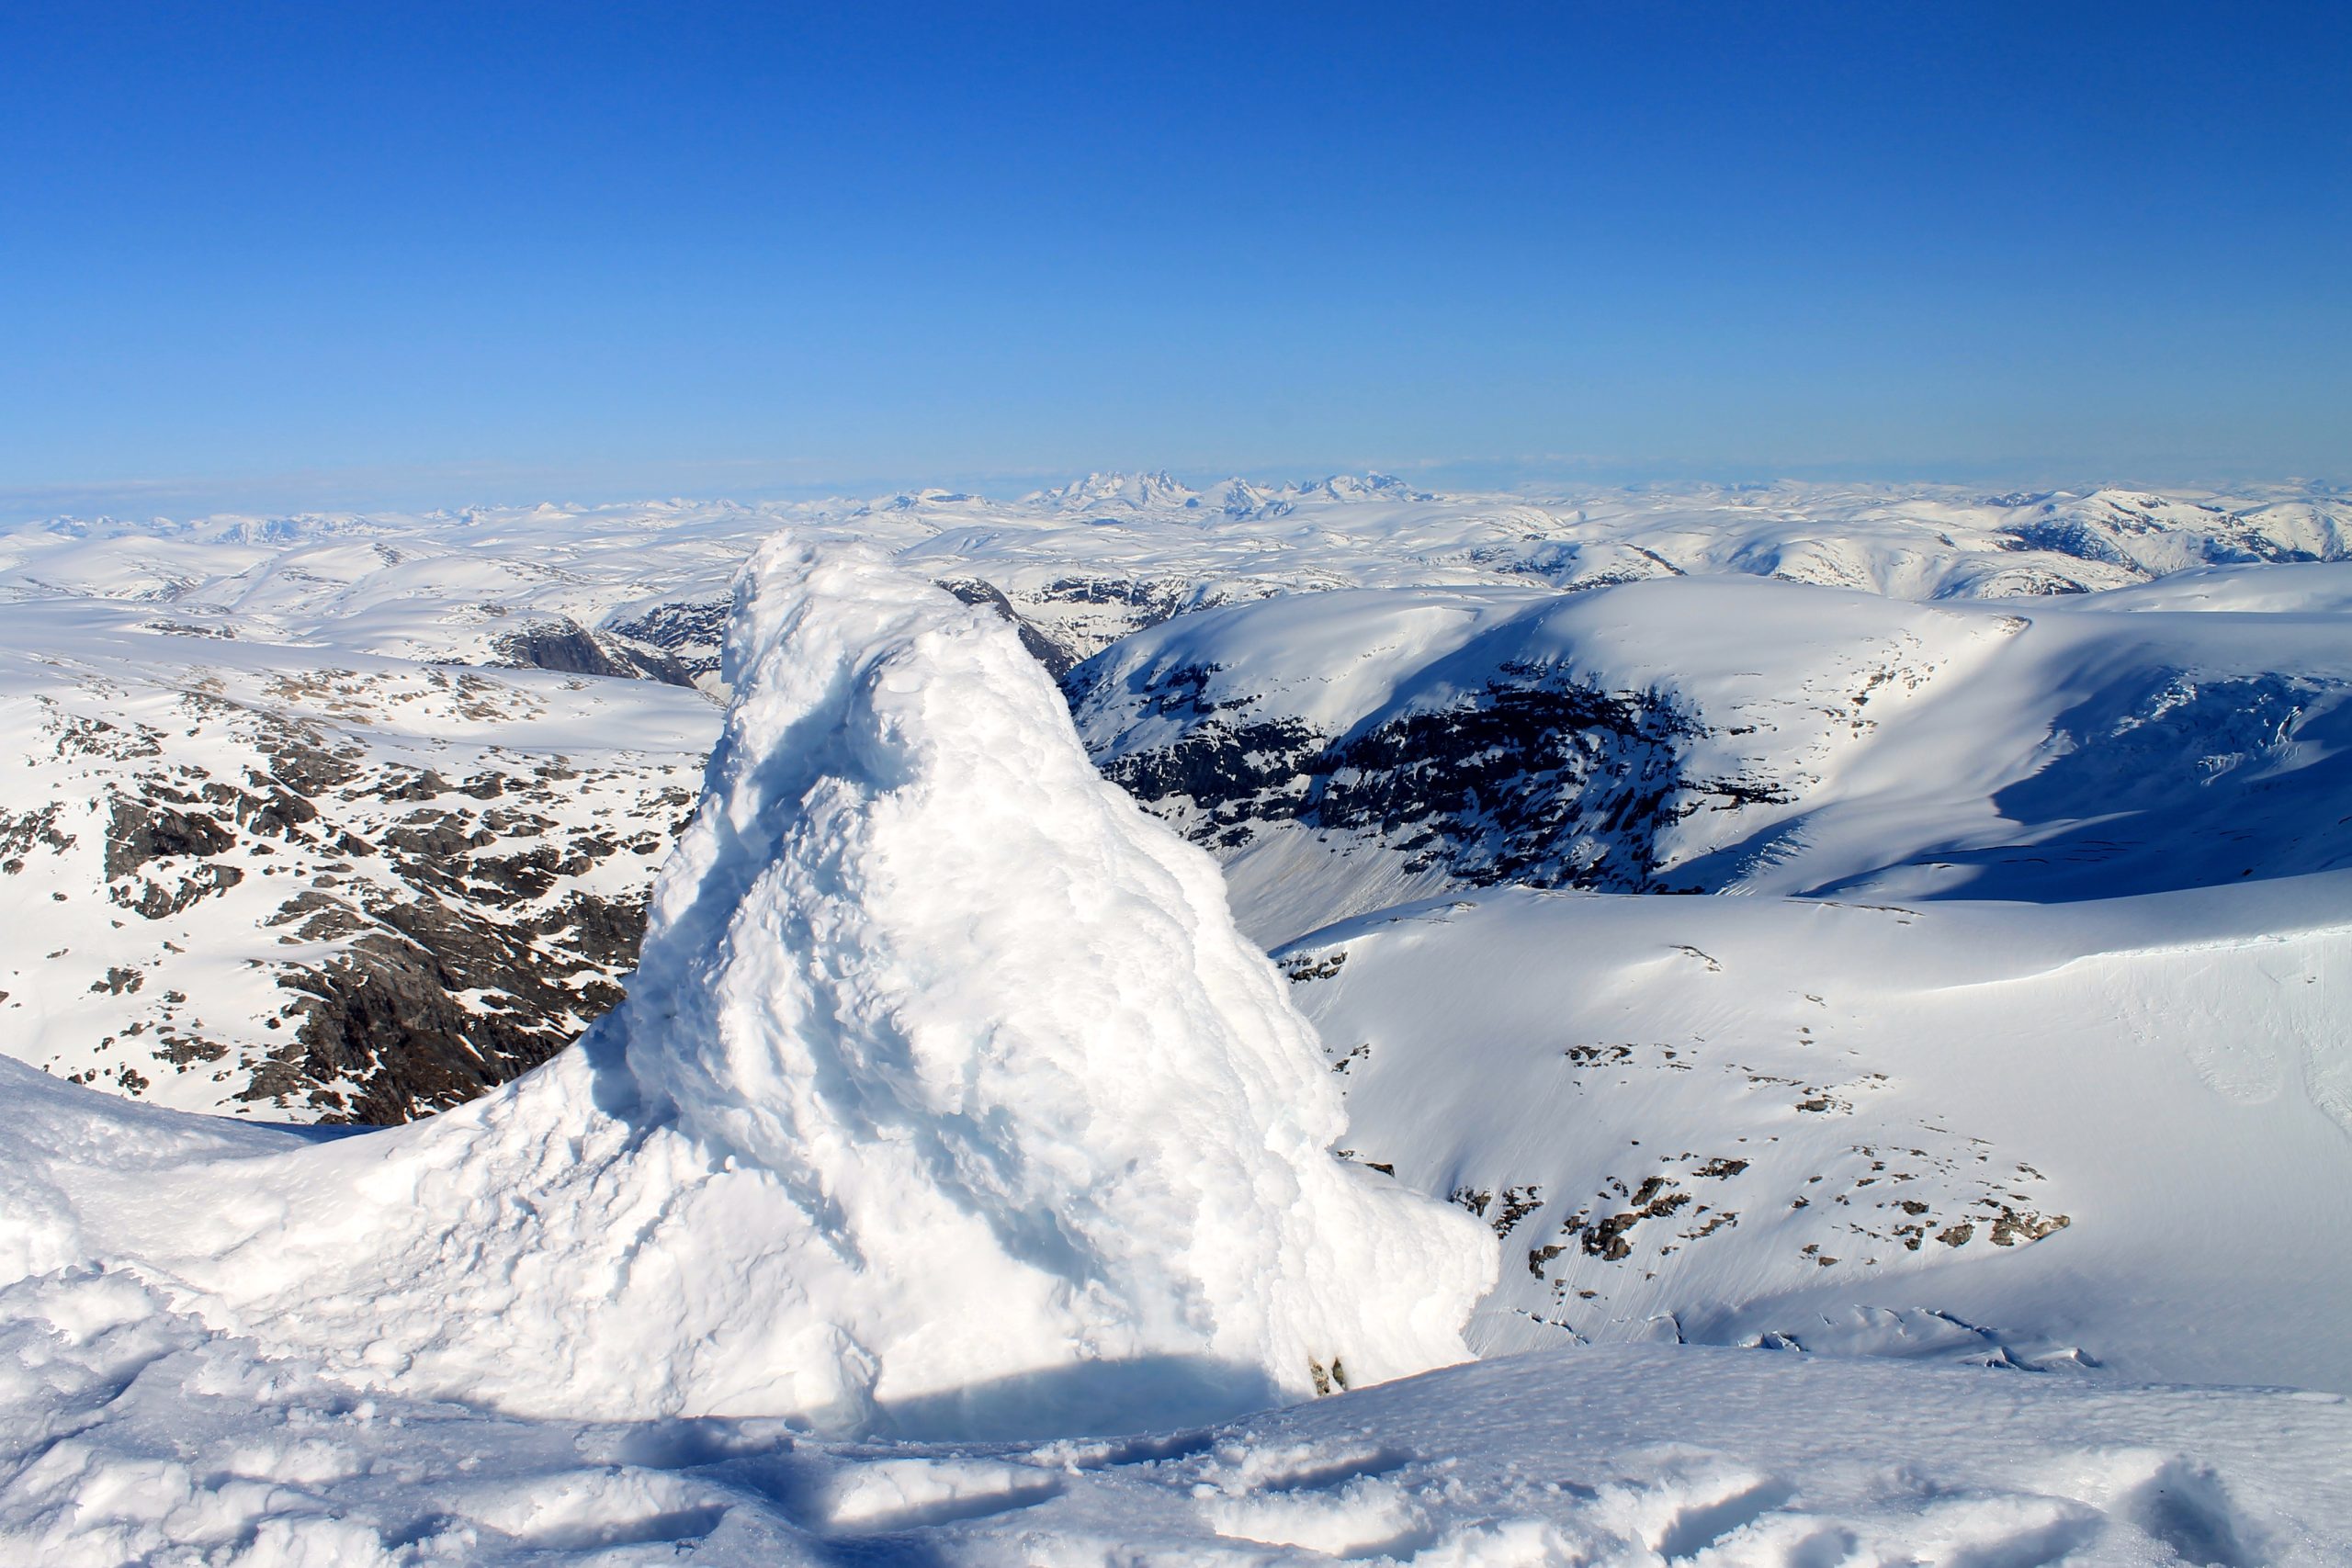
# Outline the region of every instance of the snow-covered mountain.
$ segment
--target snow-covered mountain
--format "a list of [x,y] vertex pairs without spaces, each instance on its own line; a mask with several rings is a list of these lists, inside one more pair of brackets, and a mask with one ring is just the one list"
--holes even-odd
[[[550,987],[452,993],[448,1054],[502,1077],[594,1010],[572,947],[590,907],[650,912],[627,1000],[537,1072],[424,1122],[358,1134],[198,1116],[0,1062],[0,1549],[35,1562],[1111,1562],[2332,1563],[2351,1555],[2345,1186],[2352,1172],[2342,724],[2347,565],[2199,566],[2059,602],[1759,581],[1750,554],[1616,583],[1445,562],[1486,502],[1286,497],[1281,524],[1322,514],[1327,580],[1250,568],[1158,481],[1004,507],[983,536],[923,530],[947,496],[817,517],[757,558],[732,614],[699,599],[748,515],[673,517],[689,570],[663,589],[652,544],[537,519],[342,579],[315,604],[293,559],[382,522],[219,525],[204,539],[93,529],[9,608],[36,796],[11,800],[10,934],[155,946],[182,1012],[284,1005],[299,965],[351,967],[345,1012],[403,1020],[431,972],[370,969],[390,940],[501,911],[507,968]],[[186,561],[250,548],[288,595],[248,622]],[[475,1018],[537,1005],[566,1020],[492,1065]],[[31,1059],[71,1040],[48,965],[33,969]],[[314,1115],[397,1087],[384,1034],[369,1077],[321,1080]],[[1057,577],[1007,541],[1127,538]],[[552,621],[547,642],[484,639],[480,603]],[[440,840],[392,841],[448,793],[480,807]],[[664,779],[716,743],[683,839]],[[530,839],[564,847],[547,883],[501,883]],[[536,668],[527,649],[586,644],[610,671]],[[130,1007],[160,982],[143,968],[85,993]]]
[[1253,931],[1278,942],[1329,919],[1445,891],[1512,883],[1634,892],[1817,893],[2052,899],[2197,886],[2351,864],[2352,640],[2344,635],[2352,566],[2204,569],[2146,589],[2030,603],[1916,602],[1734,576],[1640,582],[1566,594],[1532,590],[1382,590],[1281,598],[1187,616],[1128,637],[1066,678],[1078,724],[1105,772],[1222,856]]
[[[2167,886],[2340,863],[2342,825],[2311,805],[2333,788],[2338,572],[2205,565],[2344,558],[2352,503],[2325,491],[2163,497],[2113,491],[2019,497],[1802,485],[1531,497],[1431,495],[1385,477],[1193,489],[1156,474],[1097,477],[1010,502],[933,490],[865,502],[539,508],[141,523],[65,519],[0,533],[0,715],[27,766],[0,786],[0,911],[17,955],[0,982],[0,1047],[60,1075],[192,1110],[383,1122],[448,1106],[546,1057],[611,1004],[633,959],[642,896],[716,731],[727,582],[753,543],[779,527],[877,544],[964,598],[1013,618],[1034,656],[1069,682],[1086,740],[1107,772],[1225,858],[1247,930],[1272,942],[1391,901],[1508,882],[1619,888],[1968,890],[2040,897],[2065,886]],[[2168,838],[2164,823],[2200,808],[2211,830]]]

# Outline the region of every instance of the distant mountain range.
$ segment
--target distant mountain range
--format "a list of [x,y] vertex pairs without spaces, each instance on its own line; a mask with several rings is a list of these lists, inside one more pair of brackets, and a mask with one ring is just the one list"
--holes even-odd
[[1271,943],[1402,899],[1506,884],[1638,890],[2075,896],[2099,888],[2176,886],[2345,863],[2347,830],[2337,814],[2344,572],[2275,569],[2352,553],[2352,499],[2317,490],[2165,496],[2121,491],[1997,496],[1836,485],[1661,490],[1557,498],[1430,494],[1385,475],[1194,490],[1159,473],[1096,476],[1011,502],[938,491],[789,506],[697,503],[151,522],[62,518],[0,533],[0,717],[22,762],[0,789],[0,918],[12,936],[0,1043],[53,1073],[169,1105],[248,1115],[386,1122],[448,1107],[547,1057],[611,1003],[633,961],[645,886],[686,808],[715,728],[729,581],[740,558],[777,529],[872,540],[972,603],[992,604],[1065,685],[1085,740],[1106,773],[1225,859],[1247,929]]

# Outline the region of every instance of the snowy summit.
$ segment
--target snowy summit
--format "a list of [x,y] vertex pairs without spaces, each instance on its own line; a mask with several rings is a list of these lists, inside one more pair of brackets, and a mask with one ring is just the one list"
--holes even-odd
[[40,1235],[10,1237],[20,1269],[122,1268],[272,1350],[307,1352],[360,1386],[567,1416],[776,1416],[825,1431],[1036,1430],[1240,1410],[1464,1359],[1459,1329],[1495,1272],[1491,1240],[1470,1219],[1329,1155],[1345,1123],[1336,1087],[1272,964],[1238,934],[1215,865],[1094,773],[1050,682],[1005,623],[867,555],[782,540],[759,552],[741,574],[726,667],[736,693],[699,812],[657,886],[640,970],[628,1002],[575,1051],[481,1101],[414,1127],[314,1147],[207,1147],[166,1185],[70,1153],[110,1144],[113,1111],[25,1085],[56,1103]]

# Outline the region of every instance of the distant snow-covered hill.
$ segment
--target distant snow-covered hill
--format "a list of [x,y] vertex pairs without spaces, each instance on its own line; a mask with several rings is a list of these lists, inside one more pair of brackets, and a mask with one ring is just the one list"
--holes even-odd
[[2073,899],[2352,864],[2352,644],[2339,604],[2352,593],[2352,565],[2209,570],[2156,588],[2024,604],[1919,603],[1734,576],[1641,582],[1566,594],[1522,589],[1355,591],[1276,599],[1193,615],[1128,637],[1066,678],[1076,718],[1103,770],[1227,860],[1237,898],[1258,935],[1277,942],[1331,919],[1448,890],[1517,883],[1628,892],[1857,893]]

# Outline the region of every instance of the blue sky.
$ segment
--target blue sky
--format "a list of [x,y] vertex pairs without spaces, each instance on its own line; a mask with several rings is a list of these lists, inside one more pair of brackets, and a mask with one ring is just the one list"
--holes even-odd
[[1370,466],[1460,482],[1835,474],[2003,482],[2352,475],[2352,19],[2337,6],[1577,3],[1533,6],[48,6],[19,0],[0,12],[0,501],[9,513],[862,490],[937,480],[1005,490],[1093,467],[1284,476]]

